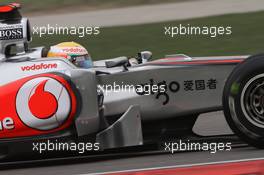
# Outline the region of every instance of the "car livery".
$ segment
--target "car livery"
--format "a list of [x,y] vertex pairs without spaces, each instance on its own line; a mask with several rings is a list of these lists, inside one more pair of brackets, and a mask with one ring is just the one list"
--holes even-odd
[[1,100],[0,105],[2,106],[0,114],[1,112],[2,129],[0,133],[0,138],[8,138],[26,136],[30,136],[58,131],[67,127],[70,125],[76,112],[76,104],[77,106],[76,98],[68,82],[64,79],[62,77],[51,74],[44,74],[39,76],[32,76],[18,80],[0,87],[1,91],[0,96]]
[[[0,148],[8,148],[0,153],[2,157],[8,156],[10,145],[24,140],[31,141],[36,141],[40,139],[65,138],[71,140],[86,139],[100,144],[100,150],[142,145],[157,142],[168,134],[172,133],[178,136],[192,131],[193,126],[199,114],[213,111],[224,110],[227,121],[233,132],[248,143],[260,148],[264,148],[264,55],[246,56],[199,57],[192,58],[181,54],[167,56],[153,61],[149,60],[151,53],[146,51],[139,53],[137,58],[138,64],[130,64],[128,57],[122,57],[106,60],[95,61],[92,69],[79,69],[66,59],[60,58],[48,59],[44,57],[45,50],[41,47],[37,48],[27,48],[28,44],[31,40],[29,24],[28,19],[22,17],[18,11],[19,7],[16,3],[5,6],[0,6],[0,31],[21,25],[23,29],[23,37],[3,37],[0,41]],[[123,85],[131,85],[137,89],[133,92],[109,90],[107,85],[115,85],[119,87]],[[24,52],[13,54],[8,52],[11,47],[16,47]],[[139,91],[137,87],[141,87],[144,91]],[[7,32],[13,33],[13,29]]]

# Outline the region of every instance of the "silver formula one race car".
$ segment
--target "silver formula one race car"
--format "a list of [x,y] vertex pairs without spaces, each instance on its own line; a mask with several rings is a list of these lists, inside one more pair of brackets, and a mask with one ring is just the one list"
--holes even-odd
[[[150,57],[150,52],[141,52],[137,59],[140,64],[132,65],[126,57],[94,62],[94,67],[90,69],[80,69],[67,60],[59,58],[50,59],[42,58],[45,54],[45,50],[41,48],[28,49],[28,44],[31,39],[29,22],[26,18],[22,18],[15,4],[0,7],[0,113],[0,153],[3,158],[10,153],[19,150],[14,143],[50,139],[68,138],[72,140],[87,139],[99,144],[102,150],[140,145],[157,140],[163,135],[172,133],[177,135],[191,131],[196,119],[199,114],[223,109],[229,125],[238,136],[248,143],[260,148],[264,148],[264,55],[249,56],[201,57],[191,58],[185,55],[173,55],[153,61],[147,61]],[[110,85],[118,87],[119,91],[110,87]]]

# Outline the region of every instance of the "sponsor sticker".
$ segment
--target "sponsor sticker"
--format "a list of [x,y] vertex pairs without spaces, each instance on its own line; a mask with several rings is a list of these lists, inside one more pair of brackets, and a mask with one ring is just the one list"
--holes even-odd
[[9,138],[27,136],[34,136],[54,132],[65,129],[71,125],[76,111],[76,97],[69,83],[62,76],[51,74],[40,74],[40,75],[24,78],[7,84],[0,87],[0,99],[1,97],[0,106],[0,138]]
[[21,69],[23,71],[32,71],[37,70],[50,69],[54,69],[58,67],[59,66],[55,63],[48,64],[42,63],[40,64],[34,64],[30,66],[22,66]]
[[44,77],[40,77],[31,80],[25,83],[19,90],[16,96],[16,110],[20,119],[21,119],[24,124],[31,128],[39,130],[51,130],[56,128],[66,121],[69,116],[71,109],[71,98],[69,94],[67,89],[58,81],[52,78]]
[[23,38],[23,30],[22,26],[9,26],[11,27],[5,26],[7,27],[1,27],[0,30],[0,40],[6,40],[21,39]]
[[15,125],[14,127],[14,120],[12,118],[8,117],[7,117],[2,120],[0,120],[0,131],[6,130],[10,130],[14,129]]

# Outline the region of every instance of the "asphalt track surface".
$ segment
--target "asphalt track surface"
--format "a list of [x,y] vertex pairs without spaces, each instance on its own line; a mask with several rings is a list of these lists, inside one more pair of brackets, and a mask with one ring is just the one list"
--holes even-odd
[[[97,156],[89,156],[58,159],[45,161],[43,160],[31,162],[26,162],[13,165],[0,165],[0,174],[44,174],[89,174],[110,172],[131,170],[138,169],[143,169],[157,167],[182,166],[196,164],[205,164],[215,162],[230,161],[234,161],[248,159],[259,159],[264,158],[264,151],[249,146],[242,143],[234,146],[231,151],[221,151],[214,154],[207,151],[195,151],[177,152],[173,154],[161,150],[159,151],[154,150],[150,151],[128,152],[123,152]],[[202,115],[197,124],[200,129],[196,129],[196,132],[203,133],[210,133],[207,135],[219,134],[224,133],[228,134],[231,132],[226,123],[221,112],[215,112],[203,115]],[[221,139],[217,141],[221,143]],[[209,120],[204,120],[206,118]]]
[[226,161],[234,161],[248,159],[264,159],[264,154],[263,150],[258,150],[254,148],[250,147],[242,147],[240,148],[235,148],[231,151],[227,152],[220,152],[213,154],[206,152],[190,152],[176,153],[174,154],[158,152],[138,153],[128,155],[124,156],[106,156],[99,159],[89,158],[90,157],[81,158],[79,157],[71,159],[59,160],[48,161],[36,164],[36,162],[27,164],[14,167],[0,171],[1,174],[28,174],[26,175],[35,174],[43,175],[52,174],[93,174],[97,173],[100,174],[109,172],[120,171],[135,170],[139,169],[156,168],[161,168],[171,166],[183,166],[197,164],[201,164],[214,163]]
[[150,5],[123,8],[103,10],[93,11],[86,11],[64,14],[38,16],[34,16],[30,17],[30,19],[32,26],[46,26],[49,24],[55,27],[56,25],[64,27],[65,26],[71,27],[74,26],[97,26],[102,27],[127,25],[142,24],[159,22],[176,20],[189,19],[209,16],[236,13],[241,13],[259,11],[264,10],[264,0],[195,0],[197,1],[192,1],[166,4]]

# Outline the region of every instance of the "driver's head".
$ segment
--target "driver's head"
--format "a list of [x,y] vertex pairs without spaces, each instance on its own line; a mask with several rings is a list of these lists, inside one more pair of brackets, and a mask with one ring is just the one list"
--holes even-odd
[[67,59],[77,66],[77,67],[84,68],[89,68],[93,67],[92,59],[91,58],[87,50],[81,45],[75,42],[63,42],[56,45],[50,47],[50,49],[48,52],[47,57],[62,57]]

